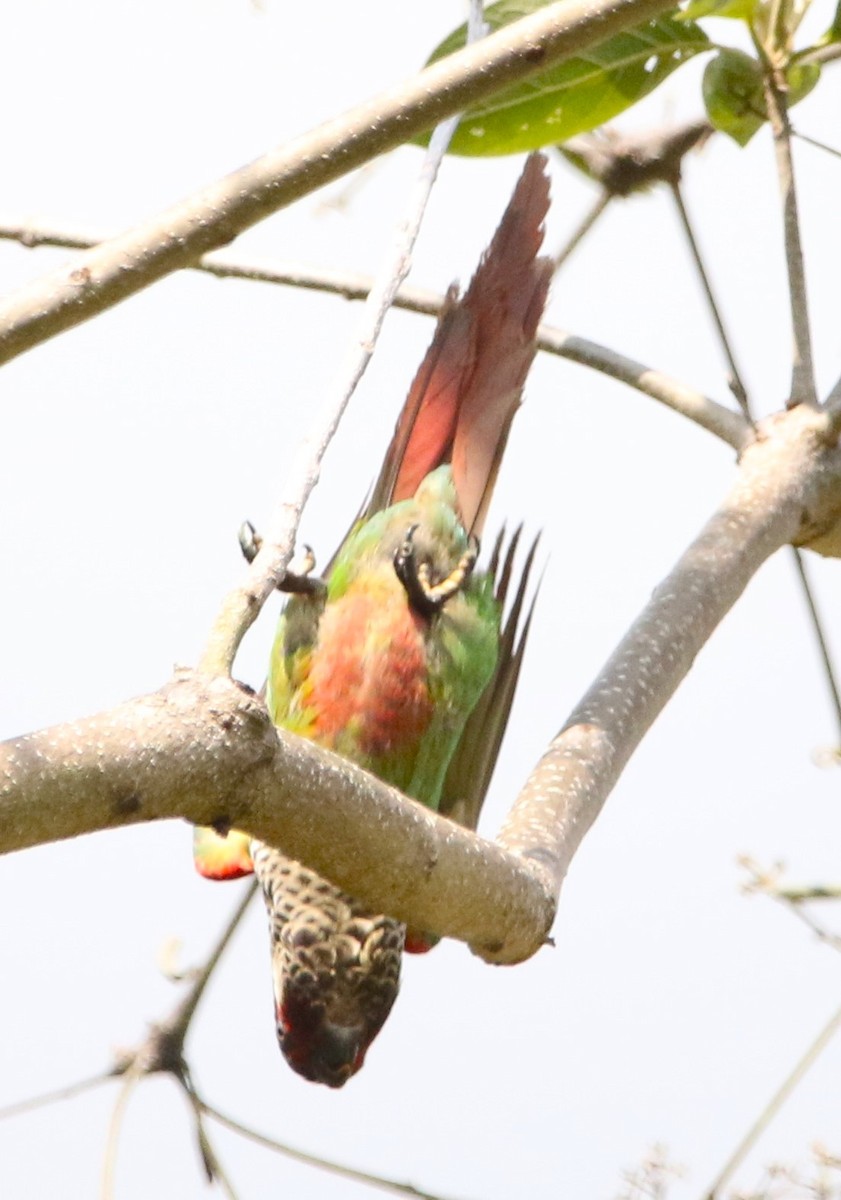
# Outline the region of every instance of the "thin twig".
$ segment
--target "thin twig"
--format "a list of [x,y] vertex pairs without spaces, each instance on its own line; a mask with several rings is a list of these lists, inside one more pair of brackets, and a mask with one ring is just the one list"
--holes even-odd
[[[796,139],[823,151],[833,156],[841,158],[841,150],[831,146],[826,143],[807,135],[790,126],[790,133],[792,137]],[[841,55],[841,44],[836,48]]]
[[802,403],[817,407],[817,396],[813,364],[806,283],[791,146],[791,138],[786,95],[778,83],[774,70],[766,64],[765,79],[766,104],[775,146],[778,176],[783,206],[783,227],[794,349],[789,407]]
[[[548,325],[541,325],[538,330],[538,349],[597,370],[650,396],[697,423],[739,450],[750,436],[750,427],[741,416],[664,374],[606,348],[599,344]],[[373,282],[370,276],[322,270],[308,266],[284,264],[273,267],[239,262],[217,253],[204,256],[193,268],[224,278],[237,278],[297,287],[337,295],[350,300],[364,300],[370,292]],[[13,223],[0,224],[0,239],[16,240],[25,245],[96,245],[95,241],[77,235]],[[422,315],[438,316],[443,300],[441,293],[403,285],[394,297],[394,307]]]
[[841,938],[821,925],[804,906],[809,900],[837,898],[841,894],[841,890],[835,888],[835,897],[831,888],[781,887],[779,881],[782,875],[782,867],[779,863],[771,867],[764,867],[749,856],[744,855],[739,858],[740,865],[750,872],[751,878],[743,887],[743,891],[765,896],[784,907],[787,912],[801,922],[822,942],[834,950],[841,951]]
[[181,1082],[190,1103],[195,1122],[195,1130],[200,1154],[205,1167],[208,1182],[217,1182],[230,1200],[237,1200],[237,1196],[232,1184],[221,1164],[217,1153],[208,1135],[204,1119],[203,1103],[187,1073]]
[[747,421],[752,419],[747,391],[742,376],[736,363],[732,345],[722,318],[689,216],[683,197],[678,178],[670,182],[670,188],[678,213],[707,301],[730,371],[729,386]]
[[186,995],[178,1006],[176,1019],[171,1026],[172,1032],[180,1031],[183,1040],[199,1002],[213,973],[237,928],[241,922],[258,888],[256,877],[250,881],[203,966],[199,969]]
[[792,56],[792,63],[799,65],[804,64],[825,64],[841,57],[841,42],[832,42],[826,44],[806,49]]
[[113,1068],[88,1078],[25,1100],[16,1102],[0,1109],[0,1120],[19,1115],[62,1100],[71,1098],[85,1091],[112,1080],[125,1072],[121,1069]]
[[[245,586],[234,589],[224,601],[209,636],[198,668],[208,674],[230,673],[240,642],[282,576],[293,553],[296,533],[306,504],[319,479],[323,459],[346,410],[372,358],[386,316],[411,266],[411,256],[440,166],[459,121],[458,113],[438,124],[432,134],[406,212],[395,231],[394,244],[365,301],[354,343],[333,389],[312,430],[298,448],[285,484],[283,499],[264,528],[262,545],[248,572]],[[484,30],[482,0],[471,0],[468,37],[480,38]]]
[[410,1184],[379,1177],[344,1165],[328,1161],[290,1146],[250,1128],[203,1101],[199,1101],[203,1112],[209,1117],[242,1136],[256,1143],[301,1163],[316,1167],[329,1173],[386,1191],[413,1197],[417,1200],[445,1200],[441,1195],[423,1191]]
[[805,885],[797,887],[787,887],[776,889],[775,896],[794,905],[798,905],[808,902],[827,900],[835,901],[841,899],[841,885]]
[[136,1060],[126,1072],[114,1106],[108,1132],[101,1176],[100,1195],[101,1200],[112,1200],[114,1193],[114,1180],[118,1142],[125,1114],[130,1097],[143,1075],[143,1066]]
[[600,194],[591,208],[564,244],[553,257],[554,269],[556,274],[577,247],[605,210],[613,197],[609,191],[605,189]]
[[802,905],[802,901],[791,901],[786,893],[782,892],[772,897],[779,900],[790,912],[798,920],[822,943],[837,952],[841,952],[841,939],[838,935],[823,927]]
[[73,263],[22,288],[0,303],[0,362],[4,362],[63,331],[90,318],[176,270],[192,264],[207,251],[228,244],[237,235],[279,209],[433,127],[437,122],[621,31],[653,18],[669,8],[673,0],[559,0],[428,66],[406,82],[274,150],[159,215],[94,250],[80,254]]
[[841,1007],[839,1007],[806,1052],[799,1060],[743,1138],[713,1183],[703,1194],[704,1200],[717,1200],[721,1190],[741,1164],[758,1139],[768,1127],[785,1102],[841,1026]]
[[841,695],[829,647],[826,638],[823,625],[808,576],[802,552],[793,546],[791,552],[800,581],[818,646],[820,659],[822,664],[837,725],[839,743],[841,747]]
[[666,374],[597,344],[553,327],[541,326],[537,337],[540,348],[594,369],[628,385],[656,400],[691,420],[738,450],[742,450],[751,439],[751,427],[742,415],[697,392]]
[[[224,279],[230,278],[298,288],[336,295],[351,300],[367,300],[374,283],[373,276],[338,271],[301,264],[285,263],[273,266],[262,263],[248,263],[223,251],[212,251],[186,268]],[[102,244],[107,238],[47,228],[40,225],[3,220],[0,224],[0,240],[14,241],[27,248],[52,247],[78,249],[90,249]],[[403,285],[394,297],[394,306],[417,313],[434,316],[440,311],[442,296],[434,291]]]

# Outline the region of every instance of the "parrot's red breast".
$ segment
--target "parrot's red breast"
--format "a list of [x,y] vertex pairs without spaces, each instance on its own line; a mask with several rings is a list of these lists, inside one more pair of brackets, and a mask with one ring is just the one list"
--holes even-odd
[[[311,661],[306,701],[313,713],[312,737],[327,747],[341,749],[343,740],[352,740],[361,756],[377,759],[416,745],[427,728],[433,713],[433,702],[429,692],[427,654],[422,628],[427,623],[407,606],[399,583],[390,568],[386,579],[374,574],[351,587],[340,599],[328,607],[320,622],[317,649]],[[396,589],[400,591],[399,603],[394,603]]]

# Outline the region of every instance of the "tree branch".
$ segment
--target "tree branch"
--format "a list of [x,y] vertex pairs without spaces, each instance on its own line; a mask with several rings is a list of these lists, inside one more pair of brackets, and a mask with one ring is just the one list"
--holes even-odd
[[[544,941],[554,913],[554,882],[540,869],[440,817],[341,758],[272,725],[260,699],[229,680],[183,670],[159,692],[130,701],[102,714],[4,743],[0,750],[0,850],[10,850],[102,829],[175,816],[223,830],[234,825],[287,852],[384,911],[470,942],[484,955],[517,962],[535,952]],[[495,905],[494,893],[506,899]]]
[[612,35],[666,11],[673,0],[560,0],[422,70],[413,78],[254,161],[156,217],[82,255],[76,261],[23,288],[0,305],[0,362],[6,361],[115,304],[174,271],[193,264],[204,252],[227,244],[241,232],[286,205],[419,134],[470,105]]
[[758,439],[745,450],[732,492],[654,596],[528,780],[496,844],[478,837],[406,798],[341,758],[273,726],[259,698],[231,681],[183,670],[160,692],[131,701],[104,714],[23,737],[0,746],[0,852],[136,822],[175,817],[223,830],[235,825],[300,860],[377,909],[424,929],[465,940],[487,961],[518,962],[538,950],[548,933],[568,863],[635,747],[682,680],[699,650],[764,560],[786,542],[804,544],[841,525],[841,448],[826,443],[826,417],[802,406],[761,423]]
[[293,1147],[252,1129],[205,1102],[200,1101],[202,1112],[206,1115],[244,1138],[291,1159],[315,1167],[328,1173],[395,1194],[413,1197],[417,1200],[446,1200],[441,1194],[423,1191],[413,1185],[370,1174],[344,1165],[332,1162]]
[[538,345],[542,349],[601,372],[649,396],[691,420],[738,450],[743,449],[753,436],[751,426],[742,415],[695,391],[674,378],[596,343],[557,328],[544,325],[539,328]]
[[689,215],[684,201],[679,179],[671,183],[671,190],[681,223],[707,302],[708,307],[717,331],[722,348],[730,369],[729,385],[746,419],[751,421],[750,403],[742,375],[736,362],[732,344],[722,317]]
[[[825,522],[837,524],[841,515],[841,450],[825,448],[825,421],[811,410],[802,408],[762,423],[758,439],[744,451],[737,480],[727,499],[661,585],[530,776],[497,840],[505,847],[544,862],[559,880],[636,746],[688,672],[695,657],[765,559],[785,543],[802,541]],[[834,479],[822,501],[819,478],[828,467]]]
[[[246,588],[232,590],[211,630],[199,667],[206,673],[231,672],[241,640],[286,569],[294,549],[294,540],[305,505],[320,478],[321,464],[348,405],[371,360],[386,317],[411,266],[411,256],[440,166],[459,121],[452,115],[434,128],[405,214],[396,228],[392,249],[366,297],[360,323],[346,361],[340,370],[337,383],[295,456],[282,503],[276,509],[263,533],[262,544],[253,562]],[[468,42],[480,36],[483,30],[482,0],[471,0]]]
[[703,1200],[720,1200],[723,1188],[729,1181],[755,1144],[774,1119],[789,1097],[841,1027],[841,1007],[832,1016],[771,1098],[731,1155],[711,1185],[703,1194]]
[[817,406],[817,398],[812,353],[806,284],[791,147],[791,133],[785,92],[779,84],[773,67],[767,64],[765,75],[765,92],[767,109],[775,146],[779,181],[783,207],[783,228],[794,347],[791,386],[789,403],[793,405],[801,403]]
[[[704,428],[738,450],[752,437],[750,425],[737,413],[666,375],[587,339],[544,324],[538,328],[538,349],[599,371],[655,399]],[[366,300],[374,281],[371,276],[332,271],[300,264],[282,264],[272,267],[262,264],[249,264],[220,253],[213,253],[192,264],[192,268],[223,278],[236,278],[295,287],[337,295],[350,300]],[[48,246],[92,247],[99,244],[96,238],[11,221],[0,223],[0,240],[14,240],[27,247]],[[441,293],[403,285],[393,298],[394,307],[423,315],[438,316],[443,302]]]

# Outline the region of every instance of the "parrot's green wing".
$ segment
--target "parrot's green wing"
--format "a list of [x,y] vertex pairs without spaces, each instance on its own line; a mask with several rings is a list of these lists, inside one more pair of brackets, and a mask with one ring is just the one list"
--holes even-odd
[[[445,776],[439,811],[465,827],[475,831],[498,756],[519,676],[537,592],[533,595],[521,627],[521,622],[527,589],[539,539],[539,534],[528,550],[511,604],[502,624],[496,669],[469,718]],[[505,608],[514,568],[514,561],[522,531],[521,526],[516,529],[503,553],[504,529],[497,537],[489,569],[495,581],[495,596],[502,612]]]

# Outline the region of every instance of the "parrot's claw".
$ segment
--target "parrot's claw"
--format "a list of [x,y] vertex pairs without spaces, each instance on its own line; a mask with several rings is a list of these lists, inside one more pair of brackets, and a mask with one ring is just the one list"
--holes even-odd
[[479,541],[474,537],[470,536],[467,548],[450,574],[438,582],[432,582],[429,562],[418,562],[415,550],[414,535],[418,527],[416,523],[409,527],[403,540],[394,555],[394,569],[406,592],[410,605],[420,616],[431,617],[436,613],[455,595],[465,587],[471,576],[479,554]]
[[[293,561],[278,586],[282,592],[297,594],[322,594],[326,589],[326,584],[323,579],[312,574],[315,567],[315,556],[311,547],[304,544],[302,555]],[[249,563],[253,562],[262,547],[263,540],[249,521],[244,521],[238,532],[238,539],[243,555]]]

